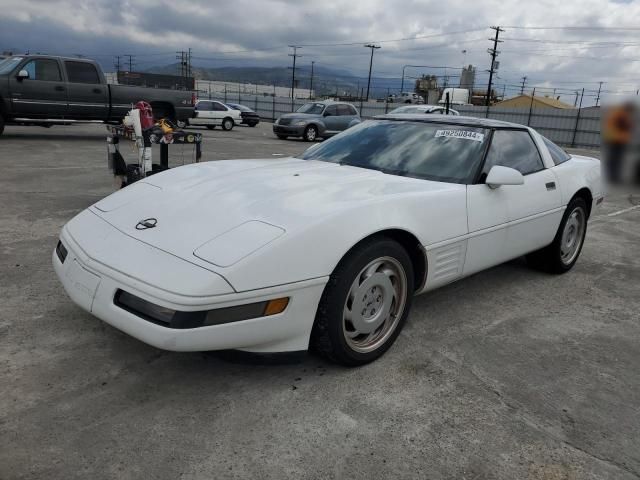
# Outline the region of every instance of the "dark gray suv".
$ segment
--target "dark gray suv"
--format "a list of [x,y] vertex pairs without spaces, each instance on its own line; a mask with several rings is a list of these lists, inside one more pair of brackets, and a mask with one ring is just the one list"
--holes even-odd
[[307,141],[313,141],[319,138],[325,138],[341,132],[361,122],[359,114],[355,107],[348,103],[328,101],[306,103],[295,112],[280,116],[273,125],[273,131],[281,140],[290,137],[301,137]]

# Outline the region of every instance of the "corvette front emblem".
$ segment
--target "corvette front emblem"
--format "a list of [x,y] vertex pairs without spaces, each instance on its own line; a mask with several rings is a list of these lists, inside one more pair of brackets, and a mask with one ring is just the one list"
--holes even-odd
[[157,223],[157,219],[153,218],[148,218],[140,221],[136,224],[136,230],[143,230],[152,228],[156,227]]

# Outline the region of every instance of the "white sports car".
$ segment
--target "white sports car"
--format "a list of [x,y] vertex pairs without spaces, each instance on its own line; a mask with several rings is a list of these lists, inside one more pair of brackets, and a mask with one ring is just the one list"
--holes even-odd
[[358,366],[379,357],[394,343],[409,312],[414,294],[426,292],[524,254],[533,265],[560,274],[572,268],[581,251],[589,217],[603,199],[599,160],[569,154],[527,126],[474,118],[396,115],[369,120],[307,150],[300,158],[222,161],[194,164],[150,176],[94,204],[65,224],[53,256],[54,267],[69,296],[83,309],[130,335],[159,348],[177,351],[236,349],[255,352],[291,352],[312,348],[339,363]]

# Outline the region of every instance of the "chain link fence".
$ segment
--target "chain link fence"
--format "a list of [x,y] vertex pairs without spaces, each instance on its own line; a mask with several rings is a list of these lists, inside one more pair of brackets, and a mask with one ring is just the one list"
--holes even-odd
[[[599,148],[601,140],[601,108],[572,109],[491,107],[464,105],[453,106],[461,115],[505,121],[530,126],[551,140],[563,146],[582,148]],[[235,103],[245,105],[258,113],[263,121],[273,121],[283,114],[292,112],[311,100],[306,99],[281,97],[266,94],[258,95],[241,92],[214,92],[199,90],[197,94],[199,99],[213,99],[228,103]],[[363,120],[387,113],[402,105],[397,103],[356,101],[352,102],[359,111]]]

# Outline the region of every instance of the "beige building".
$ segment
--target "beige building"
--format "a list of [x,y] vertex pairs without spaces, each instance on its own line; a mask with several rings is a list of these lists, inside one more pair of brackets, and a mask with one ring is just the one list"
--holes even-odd
[[555,98],[544,96],[537,96],[533,97],[533,105],[532,104],[532,97],[529,95],[520,95],[494,104],[495,107],[529,108],[533,106],[533,108],[545,108],[568,109],[576,108],[574,106],[563,102]]

